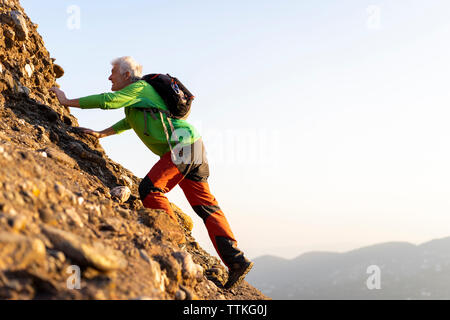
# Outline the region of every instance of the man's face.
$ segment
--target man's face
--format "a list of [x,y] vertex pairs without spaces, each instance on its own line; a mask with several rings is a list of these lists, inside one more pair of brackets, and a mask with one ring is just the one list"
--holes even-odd
[[118,91],[130,84],[130,75],[128,71],[124,74],[120,74],[120,69],[118,65],[114,65],[111,72],[109,79],[112,83],[111,91]]

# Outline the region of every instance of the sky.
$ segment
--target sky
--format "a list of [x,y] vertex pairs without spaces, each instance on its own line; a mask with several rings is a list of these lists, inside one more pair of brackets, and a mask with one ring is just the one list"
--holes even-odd
[[[331,251],[342,252],[381,242],[406,241],[417,244],[450,235],[450,89],[450,28],[448,0],[372,0],[270,1],[266,0],[226,1],[137,0],[131,1],[79,1],[21,0],[22,5],[42,36],[51,55],[65,70],[65,76],[57,81],[70,99],[110,91],[110,61],[119,56],[133,56],[144,68],[144,73],[168,73],[179,78],[196,97],[189,120],[200,132],[206,145],[211,173],[209,180],[211,189],[228,219],[241,249],[251,258],[264,255],[292,258],[309,251]],[[130,170],[138,177],[144,177],[158,158],[147,149],[131,130],[122,134],[102,139],[101,143],[109,157]],[[72,110],[81,126],[99,130],[105,129],[124,117],[124,110]],[[190,207],[180,188],[176,187],[167,197],[194,219],[193,235],[208,252],[215,254],[202,221]]]

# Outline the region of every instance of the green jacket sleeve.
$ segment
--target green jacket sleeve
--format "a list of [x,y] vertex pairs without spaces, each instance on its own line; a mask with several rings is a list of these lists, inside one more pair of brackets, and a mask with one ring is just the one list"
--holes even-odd
[[143,85],[138,82],[136,82],[116,92],[106,93],[88,96],[79,99],[80,107],[83,109],[91,109],[95,108],[106,109],[116,109],[133,105],[137,103],[142,102],[142,98],[138,98],[140,93],[144,89]]
[[127,130],[131,129],[131,127],[126,118],[124,118],[112,126],[112,127],[116,133],[117,134],[119,134]]

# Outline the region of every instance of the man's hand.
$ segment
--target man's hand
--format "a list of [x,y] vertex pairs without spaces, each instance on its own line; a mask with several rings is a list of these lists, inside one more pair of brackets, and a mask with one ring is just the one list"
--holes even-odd
[[108,137],[108,136],[116,134],[116,133],[112,127],[106,129],[101,131],[96,131],[91,129],[80,127],[78,127],[77,130],[78,132],[91,135],[97,138],[101,138]]
[[68,99],[67,98],[65,94],[62,90],[57,87],[53,87],[49,89],[49,91],[54,92],[59,102],[63,105],[65,105],[66,104]]
[[80,127],[78,127],[77,130],[78,131],[81,133],[88,134],[93,136],[97,138],[102,138],[103,136],[103,134],[101,132],[95,131],[91,129]]
[[55,93],[56,96],[61,105],[71,107],[75,107],[80,108],[79,101],[79,99],[75,99],[71,100],[67,99],[66,95],[65,94],[62,90],[57,87],[53,87],[49,89],[49,91]]

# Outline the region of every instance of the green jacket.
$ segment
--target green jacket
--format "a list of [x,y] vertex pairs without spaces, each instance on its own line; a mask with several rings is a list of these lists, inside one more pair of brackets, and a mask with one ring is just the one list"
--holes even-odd
[[[159,157],[170,151],[168,141],[161,118],[160,112],[152,114],[149,112],[144,113],[141,108],[156,108],[160,110],[167,111],[168,109],[163,100],[153,87],[145,81],[140,80],[116,92],[88,96],[79,99],[79,104],[82,109],[90,109],[94,108],[107,109],[113,109],[124,108],[125,114],[125,118],[112,126],[115,132],[120,133],[126,130],[133,129],[146,146]],[[173,147],[180,143],[183,145],[188,145],[193,143],[200,138],[198,131],[191,125],[184,120],[178,119],[171,119],[175,133],[172,132],[170,124],[165,114],[162,113],[163,120],[165,125],[168,130],[170,144]],[[147,123],[147,131],[144,124]],[[146,122],[144,115],[146,115]]]

